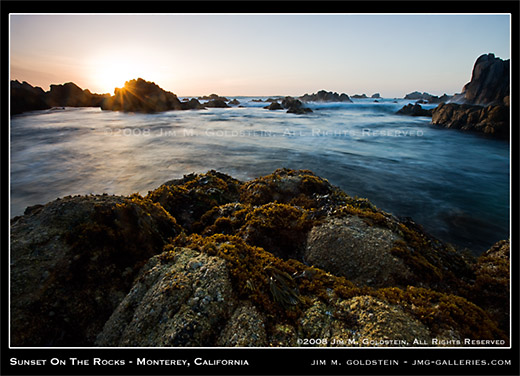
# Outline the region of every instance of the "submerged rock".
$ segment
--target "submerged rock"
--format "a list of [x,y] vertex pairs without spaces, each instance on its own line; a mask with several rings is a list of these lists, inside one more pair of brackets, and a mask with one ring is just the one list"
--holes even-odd
[[268,106],[264,107],[264,109],[275,110],[281,110],[284,108],[278,102],[274,101],[275,102],[270,102],[272,103]]
[[198,175],[193,174],[165,183],[146,197],[86,196],[71,197],[28,208],[26,214],[11,221],[11,339],[14,346],[203,346],[299,346],[298,338],[326,338],[322,346],[416,346],[414,338],[426,343],[433,338],[462,339],[503,339],[507,344],[509,244],[502,241],[477,261],[432,237],[410,219],[399,219],[378,209],[366,199],[353,198],[307,170],[278,169],[272,174],[244,183],[216,171]]

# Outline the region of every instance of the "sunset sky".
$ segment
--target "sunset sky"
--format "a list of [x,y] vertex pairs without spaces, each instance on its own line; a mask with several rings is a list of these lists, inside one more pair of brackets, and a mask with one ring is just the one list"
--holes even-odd
[[510,59],[510,15],[307,15],[295,14],[195,15],[191,14],[123,15],[75,15],[15,14],[10,16],[10,77],[48,90],[50,84],[73,82],[96,93],[113,92],[114,87],[121,87],[126,80],[141,77],[181,96],[191,96],[215,93],[222,95],[301,95],[322,89],[353,94],[380,92],[383,97],[401,97],[415,89],[438,95],[458,93],[470,79],[474,62],[481,54],[492,53],[503,59]]

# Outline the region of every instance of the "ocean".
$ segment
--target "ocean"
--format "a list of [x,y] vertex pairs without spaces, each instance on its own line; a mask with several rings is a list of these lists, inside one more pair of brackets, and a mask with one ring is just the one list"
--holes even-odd
[[433,235],[460,248],[467,248],[477,255],[489,248],[495,242],[509,237],[510,162],[509,143],[477,134],[438,128],[431,125],[429,118],[395,115],[396,110],[413,101],[388,99],[353,99],[354,103],[307,103],[314,113],[298,115],[264,109],[269,103],[252,101],[268,97],[236,97],[243,107],[142,114],[103,111],[98,108],[66,108],[32,112],[12,117],[10,127],[10,217],[21,215],[27,206],[45,203],[67,195],[102,194],[126,195],[137,192],[143,195],[167,181],[191,173],[203,173],[213,169],[245,181],[270,173],[278,168],[309,169],[352,196],[366,197],[378,207],[399,217],[411,217]]

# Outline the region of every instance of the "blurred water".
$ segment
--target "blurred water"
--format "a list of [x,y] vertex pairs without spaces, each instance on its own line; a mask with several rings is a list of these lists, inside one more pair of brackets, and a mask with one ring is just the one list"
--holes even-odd
[[238,98],[244,107],[195,111],[175,111],[156,114],[128,114],[91,108],[38,111],[13,117],[11,123],[11,216],[22,214],[26,206],[47,202],[66,195],[97,193],[126,194],[138,192],[144,195],[166,181],[193,172],[205,172],[213,168],[245,181],[272,172],[277,168],[310,169],[350,194],[368,198],[379,207],[398,216],[410,216],[438,238],[480,253],[496,241],[509,237],[509,143],[478,135],[432,127],[428,118],[399,116],[394,113],[409,101],[380,100],[378,104],[369,99],[348,103],[308,104],[315,112],[304,116],[263,109],[266,103],[251,102],[252,98]]

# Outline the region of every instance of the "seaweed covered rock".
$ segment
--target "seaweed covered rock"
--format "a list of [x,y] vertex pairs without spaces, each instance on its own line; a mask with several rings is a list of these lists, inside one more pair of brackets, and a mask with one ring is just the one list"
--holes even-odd
[[106,323],[96,342],[99,346],[202,346],[215,343],[218,336],[232,315],[237,304],[231,285],[225,263],[222,259],[188,249],[178,249],[151,259],[144,268],[132,289]]
[[151,256],[160,252],[169,238],[177,235],[182,231],[172,217],[161,207],[138,196],[124,197],[102,195],[98,196],[68,197],[26,211],[26,215],[12,219],[11,227],[11,338],[13,346],[80,346],[91,345],[105,322],[129,290],[139,270]]
[[509,322],[510,324],[509,310],[503,307],[510,307],[510,244],[509,240],[502,240],[493,245],[490,249],[480,256],[474,267],[476,276],[476,280],[469,291],[468,299],[485,309],[498,323],[500,328],[509,333]]
[[124,88],[116,88],[113,96],[104,100],[100,107],[104,110],[151,113],[174,110],[182,110],[183,106],[175,94],[164,90],[154,83],[139,78],[125,82]]
[[181,179],[172,180],[165,183],[155,190],[148,193],[147,198],[162,205],[186,230],[191,231],[194,222],[199,221],[202,215],[212,208],[221,205],[232,202],[238,201],[240,182],[224,174],[212,170],[205,174],[194,174],[186,175]]

